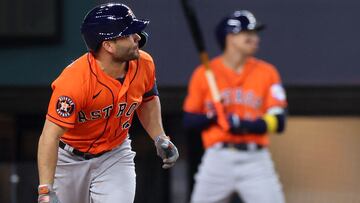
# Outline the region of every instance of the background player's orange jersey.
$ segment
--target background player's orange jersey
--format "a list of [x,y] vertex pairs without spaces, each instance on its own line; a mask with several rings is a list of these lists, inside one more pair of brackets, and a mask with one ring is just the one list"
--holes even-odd
[[80,151],[95,154],[110,150],[122,143],[128,135],[128,131],[135,111],[143,100],[143,95],[151,90],[155,84],[155,67],[151,56],[144,51],[140,51],[140,57],[136,60],[129,61],[128,68],[125,79],[122,83],[104,73],[96,62],[94,56],[90,53],[85,54],[68,66],[56,80],[52,84],[53,92],[48,109],[47,119],[63,127],[68,128],[67,132],[61,137],[61,140]]
[[[272,65],[255,58],[248,58],[241,72],[239,73],[232,69],[224,65],[221,57],[216,57],[210,62],[210,66],[215,76],[217,86],[219,89],[224,107],[227,114],[233,113],[244,119],[253,120],[264,115],[270,107],[286,107],[286,100],[285,95],[278,72]],[[205,75],[205,66],[200,66],[194,71],[189,85],[188,92],[184,105],[184,111],[192,113],[205,113],[213,111],[210,92]],[[264,146],[268,145],[269,140],[267,135],[261,136],[252,134],[240,135],[234,135],[229,132],[224,131],[219,125],[211,125],[210,127],[202,131],[202,138],[204,146],[208,147],[218,142],[244,143],[249,142],[254,142]]]

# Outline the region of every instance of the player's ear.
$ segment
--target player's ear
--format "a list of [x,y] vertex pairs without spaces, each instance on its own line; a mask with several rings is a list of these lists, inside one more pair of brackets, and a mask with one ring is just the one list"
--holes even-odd
[[113,41],[109,40],[105,41],[104,40],[101,44],[101,45],[104,49],[106,51],[110,53],[114,53],[115,49],[115,47]]

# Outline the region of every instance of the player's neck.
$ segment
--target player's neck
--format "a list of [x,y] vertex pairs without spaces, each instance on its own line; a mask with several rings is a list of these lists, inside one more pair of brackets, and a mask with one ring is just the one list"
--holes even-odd
[[105,73],[111,77],[115,78],[116,79],[125,77],[126,71],[127,62],[117,62],[110,60],[100,60],[96,59],[96,60],[100,67]]
[[244,55],[239,53],[240,52],[229,51],[225,51],[223,54],[223,61],[226,66],[229,67],[238,72],[241,72],[248,57]]

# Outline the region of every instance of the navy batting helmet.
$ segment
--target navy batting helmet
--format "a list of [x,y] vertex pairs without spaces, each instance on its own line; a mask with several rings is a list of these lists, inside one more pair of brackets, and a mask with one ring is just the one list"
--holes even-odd
[[114,39],[119,37],[126,36],[137,33],[141,36],[141,40],[139,42],[139,47],[142,47],[145,43],[147,38],[147,34],[143,31],[148,24],[149,24],[149,20],[143,20],[137,19],[131,9],[127,6],[123,4],[117,3],[106,3],[98,6],[89,11],[85,17],[81,26],[81,33],[89,51],[96,51],[102,41]]
[[220,21],[216,28],[216,37],[218,42],[222,49],[225,47],[225,39],[227,34],[232,33],[236,34],[242,31],[259,31],[265,28],[265,25],[262,24],[258,22],[257,21],[254,15],[250,12],[246,10],[239,10],[234,12]]

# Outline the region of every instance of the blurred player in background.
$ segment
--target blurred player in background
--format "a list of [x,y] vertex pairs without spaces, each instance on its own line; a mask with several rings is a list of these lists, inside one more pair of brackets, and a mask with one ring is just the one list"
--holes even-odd
[[112,203],[116,202],[129,203],[134,202],[135,190],[135,168],[134,159],[135,153],[131,149],[131,143],[128,133],[135,110],[144,128],[154,141],[158,154],[162,158],[164,163],[163,168],[171,168],[179,156],[176,148],[166,135],[162,125],[160,103],[155,78],[155,67],[152,57],[147,53],[138,49],[145,44],[146,33],[142,32],[150,21],[137,19],[129,7],[123,4],[109,3],[94,8],[86,16],[81,27],[82,34],[89,51],[68,66],[52,84],[53,93],[50,102],[43,130],[38,144],[38,164],[40,183],[38,188],[39,194],[38,203],[53,203],[57,202],[70,203]]
[[222,101],[230,126],[230,130],[226,131],[217,124],[217,116],[213,107],[209,88],[205,75],[205,66],[200,66],[194,71],[188,89],[188,93],[184,105],[184,123],[186,128],[193,129],[202,129],[202,136],[203,144],[206,149],[197,173],[195,177],[195,184],[191,199],[191,203],[226,203],[230,201],[232,194],[237,193],[245,203],[284,203],[282,188],[274,168],[268,148],[269,140],[268,133],[280,133],[284,130],[285,120],[286,97],[279,74],[273,65],[254,57],[259,45],[259,39],[258,32],[262,30],[265,26],[257,22],[253,14],[245,10],[239,10],[224,18],[218,25],[216,29],[216,37],[223,51],[221,55],[211,60],[210,66],[215,76],[217,86],[221,94]]

